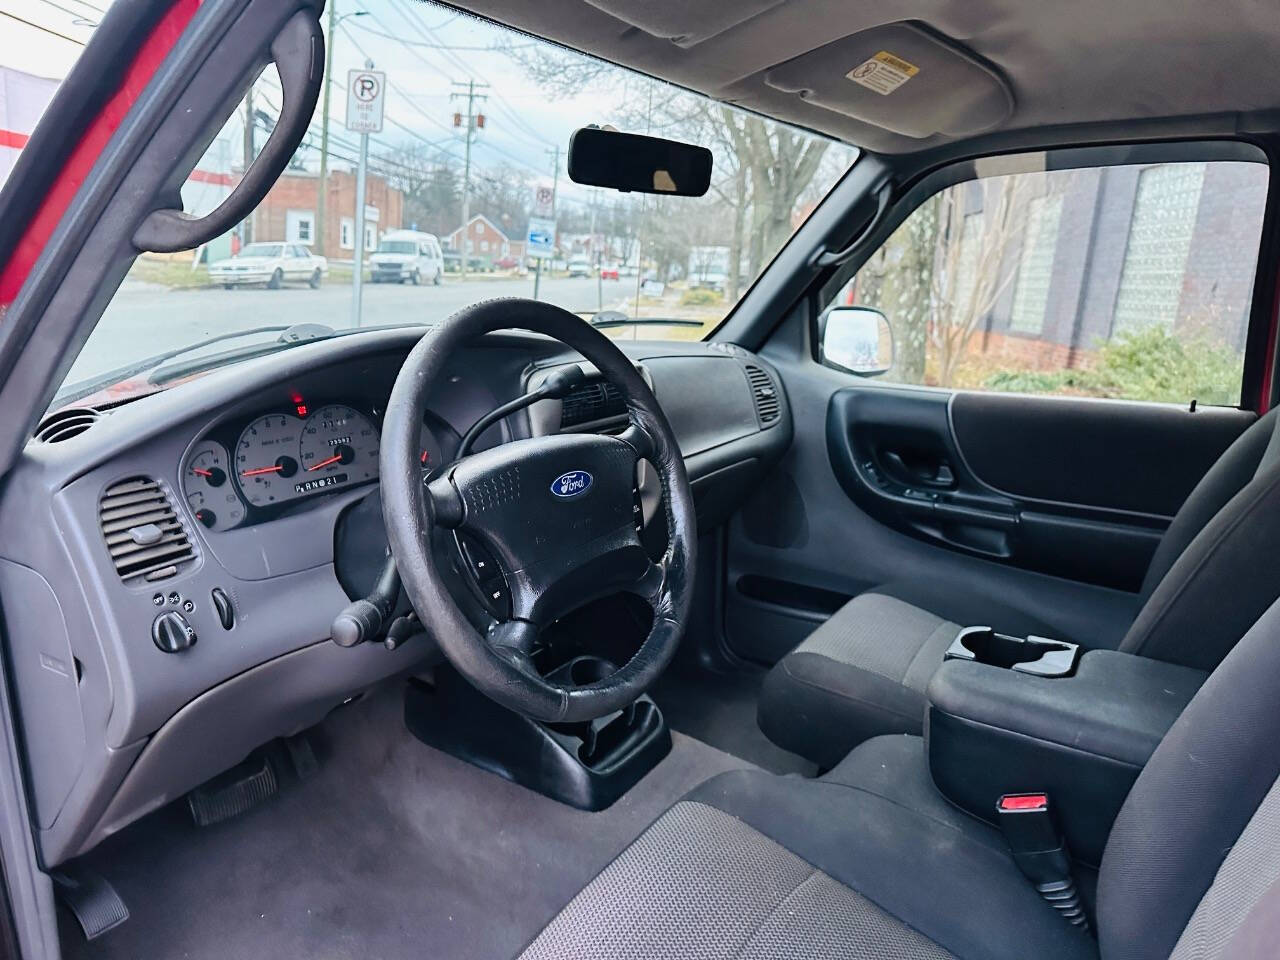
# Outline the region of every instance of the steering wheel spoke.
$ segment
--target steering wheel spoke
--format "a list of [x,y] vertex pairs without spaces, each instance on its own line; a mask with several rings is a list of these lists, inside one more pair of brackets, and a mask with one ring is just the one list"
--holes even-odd
[[656,455],[659,445],[647,418],[633,409],[630,414],[628,426],[617,437],[635,451],[637,458],[652,461]]
[[462,497],[448,474],[444,474],[424,482],[427,507],[434,525],[447,529],[456,529],[464,523],[465,513]]

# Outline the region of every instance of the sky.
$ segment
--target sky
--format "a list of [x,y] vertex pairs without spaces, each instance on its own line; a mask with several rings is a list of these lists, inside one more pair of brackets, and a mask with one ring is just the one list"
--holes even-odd
[[[464,106],[450,97],[455,82],[475,80],[487,98],[479,107],[487,121],[473,148],[473,163],[482,169],[505,163],[523,169],[536,178],[551,179],[554,147],[561,147],[560,185],[566,202],[588,203],[587,192],[569,183],[564,173],[564,152],[573,129],[587,124],[609,122],[617,112],[621,95],[615,88],[601,92],[583,91],[567,99],[553,99],[536,85],[510,56],[494,49],[504,39],[525,49],[537,41],[420,0],[336,0],[337,31],[328,43],[332,88],[330,136],[335,150],[353,157],[358,136],[344,130],[347,70],[363,67],[367,58],[388,75],[384,133],[372,139],[371,154],[404,144],[418,143],[461,160],[464,143],[452,123],[453,113]],[[111,0],[0,0],[0,65],[54,79],[65,77]],[[257,87],[272,114],[280,101],[278,85],[270,69]],[[318,132],[320,124],[318,107],[314,128]],[[322,19],[327,31],[328,10]]]

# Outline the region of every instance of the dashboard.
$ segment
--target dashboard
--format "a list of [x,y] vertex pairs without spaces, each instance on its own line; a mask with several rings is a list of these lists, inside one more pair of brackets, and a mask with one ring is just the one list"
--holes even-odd
[[[325,399],[314,405],[302,394],[293,390],[281,403],[254,413],[249,419],[237,418],[221,424],[200,438],[190,450],[181,469],[182,493],[196,520],[208,530],[219,531],[270,521],[297,500],[377,481],[382,409],[363,400]],[[426,475],[453,458],[460,440],[458,432],[434,415],[427,415],[422,426],[420,462]]]
[[[359,330],[211,371],[156,394],[83,415],[81,433],[31,440],[0,494],[0,596],[23,598],[2,610],[31,781],[37,843],[44,863],[55,866],[242,760],[256,746],[305,729],[368,687],[440,661],[437,639],[421,632],[393,650],[372,642],[345,649],[330,641],[332,619],[363,593],[388,550],[377,484],[383,412],[399,370],[422,330]],[[619,344],[652,387],[674,429],[690,478],[700,530],[708,532],[726,521],[791,445],[791,412],[778,374],[762,358],[729,344],[625,342]],[[556,341],[526,333],[504,332],[485,336],[452,358],[427,406],[420,435],[422,472],[448,469],[467,430],[486,413],[533,390],[555,369],[582,360]],[[570,431],[613,432],[623,427],[627,412],[616,390],[584,364],[589,381],[566,400],[542,400],[488,428],[475,440],[475,450],[521,438]],[[641,468],[637,481],[643,523],[658,509],[658,491]]]

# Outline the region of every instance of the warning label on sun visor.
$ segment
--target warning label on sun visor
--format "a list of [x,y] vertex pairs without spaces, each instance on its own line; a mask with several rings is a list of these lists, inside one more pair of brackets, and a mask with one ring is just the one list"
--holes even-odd
[[854,82],[883,95],[891,94],[919,72],[919,67],[885,51],[880,51],[847,73],[846,77]]

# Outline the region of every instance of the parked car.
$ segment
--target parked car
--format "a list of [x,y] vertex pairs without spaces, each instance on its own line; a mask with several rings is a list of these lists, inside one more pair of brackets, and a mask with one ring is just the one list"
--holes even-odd
[[616,281],[620,279],[619,267],[615,264],[611,265],[606,265],[601,268],[600,273],[601,279],[608,280],[612,280]]
[[416,285],[426,282],[440,285],[445,268],[443,255],[436,235],[408,230],[393,230],[386,233],[370,258],[371,280],[375,283],[402,283],[409,282]]
[[496,267],[500,269],[515,269],[519,266],[520,262],[519,258],[509,255],[499,259],[496,263]]
[[586,277],[590,275],[591,271],[588,259],[585,255],[576,255],[571,257],[568,263],[568,274],[570,278],[579,277]]
[[269,289],[278,289],[286,282],[305,282],[313,289],[318,288],[328,272],[328,265],[325,257],[314,254],[301,244],[277,242],[260,242],[248,244],[233,257],[215,262],[209,266],[210,279],[228,289],[237,286],[263,284]]

